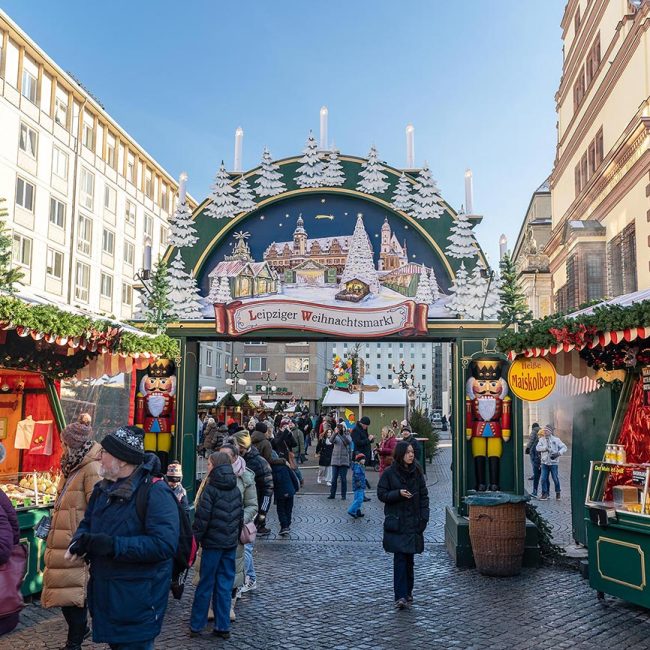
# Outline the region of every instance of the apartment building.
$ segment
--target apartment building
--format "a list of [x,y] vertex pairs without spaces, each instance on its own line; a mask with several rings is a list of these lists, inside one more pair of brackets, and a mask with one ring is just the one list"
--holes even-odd
[[232,360],[232,342],[214,341],[204,341],[200,343],[199,368],[199,387],[203,388],[208,387],[214,388],[218,391],[225,391],[230,389],[224,381],[229,377],[224,368],[231,366]]
[[[13,261],[25,272],[24,284],[29,292],[50,302],[77,306],[90,312],[126,319],[131,317],[136,300],[134,294],[134,275],[143,265],[143,253],[146,243],[152,246],[152,260],[156,260],[166,247],[169,217],[174,212],[178,182],[114,121],[96,98],[59,66],[0,9],[0,197],[5,198],[9,215],[7,224],[13,236]],[[193,209],[197,203],[188,195],[188,204]]]
[[564,56],[561,81],[556,96],[558,135],[556,158],[551,178],[552,232],[545,251],[549,256],[556,310],[567,312],[586,301],[633,292],[650,286],[650,0],[568,0],[561,24]]

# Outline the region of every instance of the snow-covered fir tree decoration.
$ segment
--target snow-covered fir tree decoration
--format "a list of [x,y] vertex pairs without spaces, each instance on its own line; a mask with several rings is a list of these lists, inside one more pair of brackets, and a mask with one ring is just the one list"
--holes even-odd
[[199,291],[194,277],[185,271],[185,264],[179,250],[176,256],[170,265],[168,274],[170,291],[168,297],[171,304],[170,312],[173,317],[178,319],[197,318],[201,318],[201,309]]
[[297,175],[294,179],[297,185],[302,188],[311,188],[323,186],[323,175],[324,167],[318,152],[318,147],[315,139],[310,131],[305,148],[303,151],[303,157],[298,161],[302,164],[296,169]]
[[487,290],[487,299],[485,303],[485,307],[483,313],[483,319],[488,320],[498,320],[502,305],[501,298],[502,278],[496,274]]
[[426,267],[423,266],[419,278],[416,294],[413,301],[418,304],[423,304],[430,305],[435,301],[432,293],[429,279]]
[[212,186],[211,203],[206,209],[206,213],[210,216],[216,219],[227,218],[233,218],[238,213],[237,202],[235,194],[235,188],[231,185],[230,178],[222,161],[221,165],[215,177],[215,181]]
[[330,152],[327,160],[324,165],[323,174],[323,186],[332,187],[342,186],[345,181],[345,176],[341,162],[339,158],[339,152],[335,149]]
[[383,194],[388,188],[390,184],[386,181],[387,175],[383,173],[383,166],[379,163],[377,151],[373,144],[369,152],[368,159],[361,166],[362,168],[358,175],[362,178],[357,185],[357,190],[369,194]]
[[212,285],[208,300],[212,304],[218,303],[221,304],[225,304],[233,300],[231,294],[229,281],[226,276],[222,276],[219,278],[213,278]]
[[186,202],[182,203],[178,202],[176,210],[170,221],[170,230],[168,240],[168,244],[177,248],[193,246],[198,240],[191,213]]
[[488,298],[488,285],[489,279],[484,276],[486,269],[484,264],[480,260],[475,266],[468,280],[468,287],[466,305],[466,318],[474,320],[480,320],[485,319],[485,308]]
[[187,288],[187,298],[183,305],[183,319],[203,319],[202,306],[202,300],[197,282],[192,271],[189,276]]
[[440,292],[438,283],[433,269],[431,268],[428,273],[428,280],[430,287],[431,292],[434,301],[438,300],[440,296]]
[[392,204],[395,208],[404,212],[409,212],[413,206],[413,202],[411,194],[411,184],[404,173],[402,173],[392,198]]
[[418,183],[417,188],[412,200],[413,204],[411,212],[414,217],[421,220],[435,218],[439,218],[444,211],[438,187],[426,163],[420,172],[417,179]]
[[476,240],[472,228],[472,224],[465,213],[462,209],[458,214],[450,230],[451,234],[447,238],[450,243],[447,245],[446,252],[447,256],[459,259],[474,258],[477,254]]
[[452,313],[456,313],[462,316],[466,314],[466,307],[468,288],[468,274],[464,262],[462,262],[449,291],[451,296],[446,305],[446,309]]
[[254,200],[255,196],[246,178],[242,176],[237,187],[237,212],[247,212],[255,208],[256,204]]
[[380,287],[377,271],[374,265],[372,246],[364,226],[362,216],[358,215],[353,235],[349,245],[349,251],[345,267],[342,274],[340,284],[343,290],[346,282],[356,279],[361,281],[367,284],[371,293],[379,293]]
[[279,171],[279,166],[273,163],[270,152],[266,147],[263,153],[259,175],[256,181],[255,191],[259,197],[263,197],[274,196],[286,191],[286,187],[282,180],[282,175]]

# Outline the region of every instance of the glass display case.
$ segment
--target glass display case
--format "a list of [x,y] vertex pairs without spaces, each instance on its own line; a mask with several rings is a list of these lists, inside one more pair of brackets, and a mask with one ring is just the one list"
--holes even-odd
[[587,490],[586,505],[588,509],[604,509],[610,519],[621,514],[635,514],[650,518],[650,501],[648,493],[650,481],[650,463],[626,463],[604,460],[602,461],[591,461]]
[[50,472],[26,472],[9,475],[0,475],[0,488],[10,500],[16,510],[23,510],[35,507],[46,507],[54,504],[61,475]]

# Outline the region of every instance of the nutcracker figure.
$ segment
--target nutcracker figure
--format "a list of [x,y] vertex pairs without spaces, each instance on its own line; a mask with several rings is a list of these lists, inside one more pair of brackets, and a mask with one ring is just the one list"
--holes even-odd
[[145,451],[155,452],[161,460],[162,471],[165,472],[168,464],[175,427],[175,398],[176,380],[174,363],[169,360],[162,359],[150,365],[147,373],[142,378],[139,385],[139,391],[136,396],[135,424],[145,430],[144,443]]
[[[508,386],[505,380],[501,377],[502,361],[497,359],[480,359],[472,362],[471,375],[466,384],[466,439],[471,442],[471,446],[475,471],[475,490],[480,491],[499,491],[500,460],[503,442],[508,442],[511,434],[511,400],[508,394]],[[486,460],[489,467],[489,489],[486,481]]]

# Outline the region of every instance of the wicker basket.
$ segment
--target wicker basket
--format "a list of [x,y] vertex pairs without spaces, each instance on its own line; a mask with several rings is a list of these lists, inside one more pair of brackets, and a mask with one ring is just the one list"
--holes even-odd
[[525,503],[508,503],[491,506],[469,505],[469,533],[474,557],[477,568],[482,574],[490,576],[512,576],[521,572],[525,541]]

